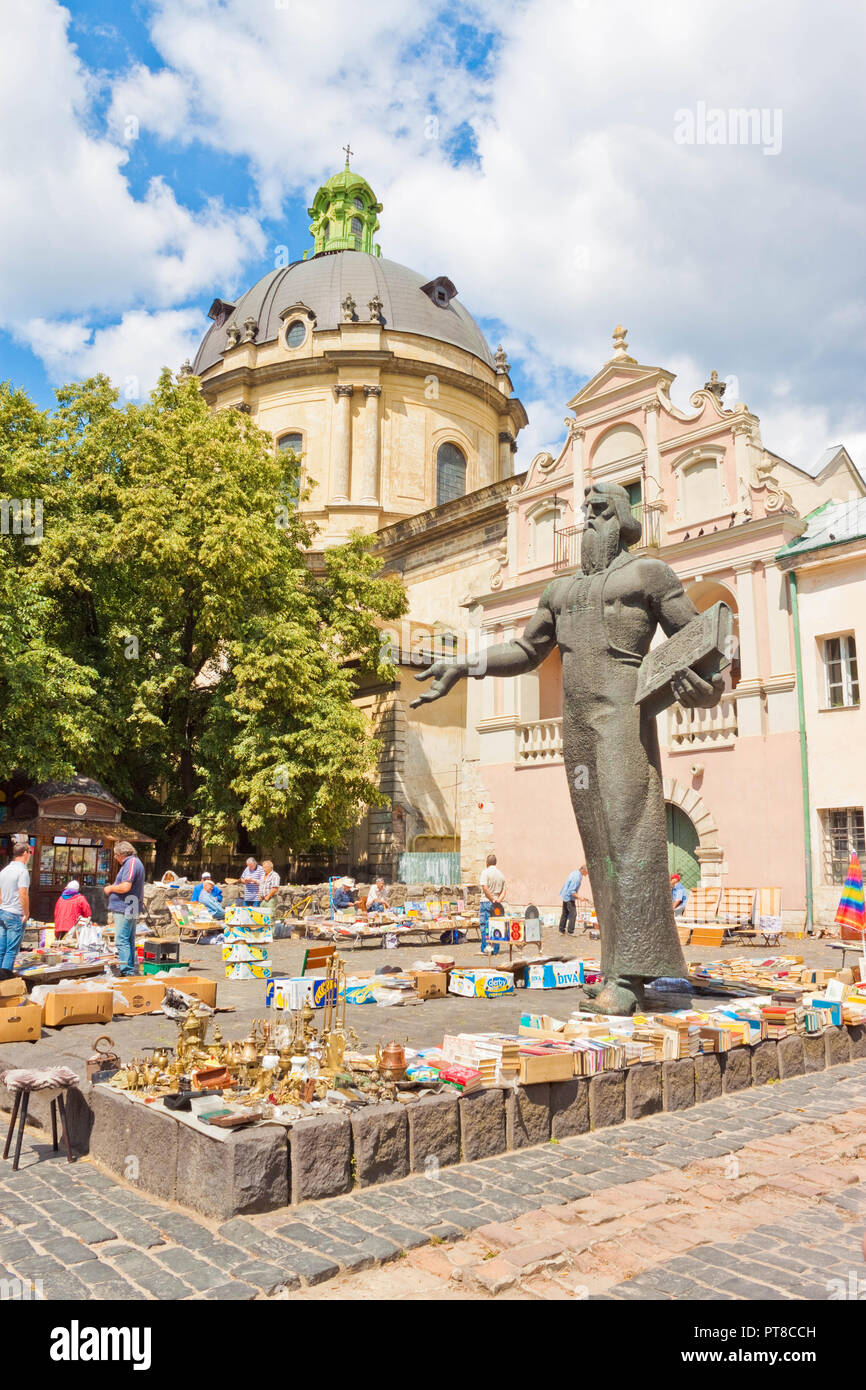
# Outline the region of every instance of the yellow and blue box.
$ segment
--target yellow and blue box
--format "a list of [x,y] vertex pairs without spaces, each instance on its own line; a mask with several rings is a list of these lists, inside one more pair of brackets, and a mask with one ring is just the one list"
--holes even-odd
[[514,993],[514,980],[512,975],[507,973],[481,969],[466,969],[464,970],[453,970],[450,975],[449,992],[466,997],[498,997]]

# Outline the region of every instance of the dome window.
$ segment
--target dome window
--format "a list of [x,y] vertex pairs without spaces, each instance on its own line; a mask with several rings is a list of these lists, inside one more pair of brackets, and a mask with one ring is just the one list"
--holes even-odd
[[448,307],[452,299],[456,297],[457,290],[453,283],[446,276],[440,276],[421,287],[421,291],[426,294],[436,306],[444,309]]
[[217,298],[213,302],[208,311],[208,316],[213,322],[215,327],[219,328],[224,325],[235,310],[236,306]]
[[291,349],[297,348],[304,342],[307,332],[307,326],[299,319],[294,319],[289,324],[286,330],[285,337],[286,346]]
[[445,442],[439,446],[437,453],[437,465],[436,469],[437,479],[437,506],[465,495],[466,489],[466,459],[460,448],[452,442]]
[[359,197],[355,197],[353,200],[353,206],[359,210],[363,210],[365,206],[363,200]]

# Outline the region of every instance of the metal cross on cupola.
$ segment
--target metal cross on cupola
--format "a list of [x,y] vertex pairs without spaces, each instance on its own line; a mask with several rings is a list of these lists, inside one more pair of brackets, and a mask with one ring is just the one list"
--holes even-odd
[[353,153],[349,144],[348,144],[342,148],[346,155],[346,164],[348,167],[350,158]]

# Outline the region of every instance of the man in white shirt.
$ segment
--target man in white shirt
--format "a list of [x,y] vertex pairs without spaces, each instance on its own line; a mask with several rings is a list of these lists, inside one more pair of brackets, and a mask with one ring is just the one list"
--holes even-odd
[[0,971],[13,972],[23,935],[25,922],[29,916],[29,889],[30,881],[29,864],[33,852],[28,842],[13,842],[13,858],[0,873]]
[[366,904],[366,912],[387,912],[389,905],[388,894],[383,877],[378,877],[374,885],[369,891]]
[[[260,901],[261,905],[265,905],[275,898],[280,885],[280,877],[274,869],[273,862],[268,859],[262,862],[263,879],[261,885],[261,896]],[[272,907],[277,905],[273,902]]]
[[496,955],[499,950],[498,944],[488,945],[489,918],[493,907],[504,902],[506,887],[506,882],[502,873],[497,867],[497,857],[492,853],[487,856],[485,869],[481,872],[480,883],[482,894],[479,913],[482,953]]

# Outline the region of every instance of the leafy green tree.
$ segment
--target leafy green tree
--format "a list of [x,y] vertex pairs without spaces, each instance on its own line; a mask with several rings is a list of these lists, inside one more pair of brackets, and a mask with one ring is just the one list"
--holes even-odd
[[159,838],[158,864],[168,861],[196,827],[211,842],[230,842],[240,821],[255,838],[300,850],[339,842],[365,805],[378,803],[378,748],[352,699],[355,668],[376,669],[384,679],[393,673],[380,656],[377,622],[402,614],[406,596],[398,579],[378,577],[368,543],[359,539],[326,554],[323,574],[314,574],[306,559],[312,532],[295,507],[300,466],[293,455],[275,454],[271,439],[238,410],[210,411],[193,377],[176,383],[166,371],[148,402],[117,409],[117,394],[101,376],[58,392],[59,408],[44,425],[38,449],[17,450],[17,483],[41,488],[44,501],[43,540],[27,559],[34,582],[51,607],[50,635],[64,654],[97,675],[85,703],[93,748],[83,770],[107,783],[127,806],[131,819]]
[[7,781],[20,772],[35,780],[71,776],[76,762],[85,762],[94,752],[86,705],[93,694],[95,671],[64,654],[51,638],[57,617],[53,600],[41,590],[33,564],[43,530],[43,502],[36,459],[41,455],[49,429],[47,418],[24,393],[0,385],[0,781]]

